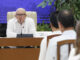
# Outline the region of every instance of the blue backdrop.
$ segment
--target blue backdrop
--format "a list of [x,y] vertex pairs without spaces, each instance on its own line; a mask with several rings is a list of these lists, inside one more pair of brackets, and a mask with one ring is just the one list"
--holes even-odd
[[24,8],[28,11],[36,11],[37,13],[37,18],[38,22],[36,23],[42,23],[42,22],[44,19],[46,24],[47,23],[49,22],[49,14],[56,9],[54,8],[56,7],[52,8],[51,6],[47,6],[44,8],[38,7],[36,6],[44,0],[0,0],[0,23],[7,23],[7,12],[10,11],[14,11],[18,8]]

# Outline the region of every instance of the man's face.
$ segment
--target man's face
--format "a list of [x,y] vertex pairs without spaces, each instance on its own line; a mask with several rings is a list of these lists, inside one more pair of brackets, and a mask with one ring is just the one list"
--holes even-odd
[[16,15],[15,15],[19,23],[22,24],[24,21],[26,17],[26,12],[22,10],[20,10],[16,12]]

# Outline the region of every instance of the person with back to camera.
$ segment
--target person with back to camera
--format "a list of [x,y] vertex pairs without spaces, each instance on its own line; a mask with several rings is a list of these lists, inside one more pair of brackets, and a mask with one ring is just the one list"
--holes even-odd
[[[49,40],[49,44],[47,50],[46,56],[45,60],[57,60],[57,42],[65,40],[72,40],[70,39],[75,40],[76,40],[76,33],[74,29],[74,17],[71,11],[69,10],[64,10],[60,11],[58,15],[58,19],[56,20],[58,20],[58,24],[60,29],[62,33],[60,36],[54,37]],[[68,46],[67,45],[63,45],[62,47],[61,45],[60,52],[60,60],[68,60]]]
[[[59,12],[60,11],[56,11],[50,14],[50,25],[52,30],[52,34],[50,34],[55,36],[56,35],[61,35],[61,32],[58,26],[57,17],[57,16]],[[41,42],[40,49],[39,60],[45,60],[45,58],[47,50],[47,44],[48,40],[47,42],[47,36],[45,36],[43,40]]]

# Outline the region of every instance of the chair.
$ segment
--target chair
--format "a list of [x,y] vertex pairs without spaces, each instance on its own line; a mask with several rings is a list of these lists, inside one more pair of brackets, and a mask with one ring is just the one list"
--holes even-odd
[[54,34],[56,35],[51,35],[47,36],[47,46],[48,48],[49,39],[50,39],[57,36],[62,35],[60,34]]
[[68,55],[70,52],[71,48],[71,44],[75,45],[73,44],[75,44],[75,40],[65,40],[57,42],[57,60],[60,60],[60,47],[65,44],[68,44],[68,52],[69,50]]
[[[34,19],[34,21],[37,28],[37,13],[34,11],[28,11],[26,12],[27,16],[28,17],[29,17],[33,19]],[[7,21],[8,21],[14,17],[15,17],[15,11],[10,11],[12,12],[8,12],[7,15]]]
[[[0,60],[38,60],[39,52],[40,48],[0,48]],[[35,46],[33,47],[37,46],[41,46],[40,45],[42,38],[0,38],[0,46]]]

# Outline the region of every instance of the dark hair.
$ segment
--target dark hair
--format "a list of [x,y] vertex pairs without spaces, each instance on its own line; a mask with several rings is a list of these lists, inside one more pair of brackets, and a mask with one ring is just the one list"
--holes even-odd
[[59,11],[54,11],[56,12],[52,12],[50,15],[50,22],[52,25],[53,26],[56,28],[60,28],[58,26],[57,18]]
[[69,10],[63,10],[59,12],[58,16],[58,20],[64,27],[65,28],[70,27],[74,27],[74,17],[71,11]]

